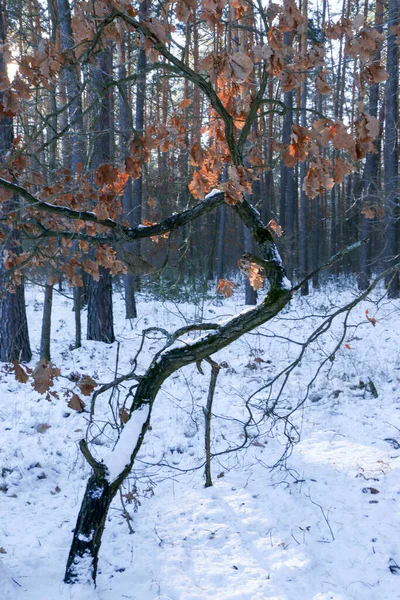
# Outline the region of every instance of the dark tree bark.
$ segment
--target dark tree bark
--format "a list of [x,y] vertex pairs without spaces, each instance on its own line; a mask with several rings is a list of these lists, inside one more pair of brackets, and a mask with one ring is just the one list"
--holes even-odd
[[218,376],[220,369],[220,365],[216,362],[210,359],[209,360],[211,367],[211,374],[208,394],[206,406],[203,410],[205,419],[205,440],[204,438],[205,446],[205,487],[212,487],[211,462],[211,431],[212,409],[215,390]]
[[[129,104],[128,91],[128,87],[126,83],[120,83],[119,88],[120,96],[120,131],[121,155],[123,159],[129,155],[128,144],[129,139],[132,128],[132,113]],[[137,317],[137,312],[135,294],[135,277],[128,273],[123,276],[123,280],[125,295],[125,311],[127,319],[132,319]],[[131,225],[135,225],[133,213],[133,182],[130,176],[124,190],[122,201],[125,218]],[[120,43],[120,54],[119,52],[120,64],[118,69],[120,81],[127,77],[127,72],[125,64],[126,60],[125,46],[126,40]],[[124,244],[124,250],[130,252],[135,252],[137,244],[131,243]]]
[[[57,0],[57,4],[60,34],[61,46],[63,50],[71,59],[65,62],[63,70],[63,83],[65,86],[69,103],[68,112],[71,133],[70,138],[70,143],[65,145],[69,150],[69,156],[65,157],[73,175],[76,176],[79,172],[79,168],[85,164],[85,159],[86,155],[84,137],[84,126],[82,104],[81,87],[79,65],[76,59],[74,48],[74,42],[72,29],[71,12],[69,0]],[[82,287],[74,287],[73,291],[74,301],[75,325],[75,348],[81,347],[82,332],[81,315],[81,311],[83,303]]]
[[319,273],[315,270],[318,268],[320,256],[319,257],[320,247],[321,221],[320,212],[320,207],[321,199],[318,195],[313,202],[313,224],[312,247],[312,260],[313,270],[315,274],[312,279],[313,288],[318,289],[320,284],[319,279]]
[[[225,203],[223,203],[220,209],[219,213],[218,230],[217,253],[217,281],[224,278],[225,264],[225,242],[226,222],[227,218],[226,211],[227,213],[227,208]],[[228,175],[227,170],[225,167],[221,176],[221,181],[226,183]]]
[[[6,362],[11,360],[30,361],[32,356],[30,345],[25,306],[24,284],[17,285],[11,284],[7,289],[7,274],[3,264],[2,256],[4,251],[9,251],[17,254],[21,253],[19,235],[15,228],[11,230],[6,229],[3,231],[5,240],[0,249],[1,256],[0,261],[0,361]],[[12,149],[14,136],[12,119],[3,117],[0,121],[0,165],[5,163],[5,158]],[[5,34],[6,25],[5,18],[5,3],[0,3],[0,43],[6,43]],[[18,200],[17,196],[13,195],[11,199],[4,202],[0,207],[0,214],[7,215],[14,207]],[[6,65],[2,53],[0,53],[0,74],[6,75]],[[3,92],[0,92],[0,103],[3,98]]]
[[[24,286],[22,284],[15,287],[15,292],[11,293],[7,290],[0,301],[0,361],[5,362],[16,360],[29,362],[32,357],[30,346],[25,306]],[[4,268],[0,265],[0,285],[4,290]]]
[[52,311],[53,289],[53,285],[46,284],[45,289],[44,302],[42,322],[41,337],[40,348],[40,358],[45,359],[49,361],[51,360],[51,345],[50,341],[51,335],[51,317]]
[[[363,180],[362,203],[365,207],[370,208],[377,204],[379,197],[379,166],[381,158],[381,135],[375,142],[377,153],[367,153],[363,175]],[[372,239],[368,244],[363,244],[361,248],[360,255],[358,282],[358,288],[364,291],[368,286],[370,281],[371,271]],[[379,83],[376,83],[370,87],[369,106],[368,111],[371,116],[378,117],[379,90]],[[372,231],[372,225],[373,221],[361,213],[360,228],[360,240],[370,238]],[[381,33],[383,29],[383,6],[382,1],[378,0],[376,4],[375,17],[375,25],[378,32]],[[379,61],[381,57],[381,52],[379,48],[375,56],[375,60]]]
[[65,583],[84,583],[77,567],[81,559],[87,555],[89,555],[93,565],[87,571],[87,583],[96,579],[98,563],[98,558],[105,521],[110,505],[118,490],[119,485],[111,485],[107,479],[105,469],[96,468],[89,480],[86,489],[83,502],[80,510],[68,559],[66,568]]
[[218,231],[217,254],[217,282],[224,277],[224,271],[225,267],[224,258],[225,238],[226,220],[226,206],[227,205],[223,204],[220,209],[218,225]]
[[[146,68],[146,53],[142,42],[138,53],[137,70],[138,76],[136,88],[135,135],[143,135],[145,126]],[[141,223],[142,219],[143,187],[143,175],[133,181],[129,178],[123,197],[124,212],[129,223],[133,226]],[[135,296],[135,292],[139,284],[139,278],[128,273],[123,279],[124,283],[125,295],[126,319],[132,319],[137,317],[137,310]],[[127,145],[129,133],[132,129],[132,116],[127,101],[127,86],[123,85],[121,89],[125,97],[125,101],[122,97],[120,102],[122,152],[127,153]],[[135,242],[125,245],[124,249],[137,255],[141,253],[140,239]],[[139,5],[139,20],[145,19],[147,14],[147,0],[143,0]],[[120,76],[123,77],[126,70],[123,61],[120,67]]]
[[100,281],[89,280],[88,291],[88,315],[87,338],[89,340],[101,341],[107,343],[113,343],[115,340],[113,325],[112,296],[112,279],[108,271],[102,267],[99,267]]
[[[294,262],[295,255],[294,251],[295,247],[295,227],[297,208],[297,185],[295,169],[287,167],[283,161],[281,161],[280,178],[281,176],[280,203],[280,223],[284,230],[285,261],[289,276],[291,278],[295,267]],[[292,132],[293,118],[293,99],[294,95],[293,91],[284,92],[284,98],[285,112],[282,130],[282,140],[283,144],[289,144]],[[293,33],[289,31],[284,33],[284,43],[288,46],[292,45],[293,37]]]
[[[93,170],[105,163],[110,162],[113,152],[112,143],[113,133],[111,95],[109,84],[112,73],[112,49],[108,47],[97,56],[97,63],[92,69],[93,96],[97,101],[96,113],[94,117],[93,153],[92,166]],[[111,343],[115,341],[113,322],[112,289],[112,277],[108,270],[100,265],[99,270],[100,279],[96,282],[91,276],[88,280],[88,304],[87,339]],[[94,250],[91,257],[94,258]]]
[[[257,305],[257,291],[253,289],[253,288],[250,284],[249,280],[246,276],[245,285],[245,305]],[[247,227],[243,224],[244,249],[244,253],[254,254],[254,244],[253,239]]]
[[[95,581],[97,572],[98,556],[105,522],[110,504],[121,484],[130,472],[150,422],[151,410],[159,390],[164,381],[179,368],[203,360],[227,346],[247,332],[273,318],[290,300],[291,294],[279,254],[270,234],[251,206],[245,201],[232,207],[252,234],[260,249],[261,257],[271,289],[261,304],[232,318],[228,323],[204,325],[204,329],[209,329],[208,333],[184,347],[167,349],[155,356],[147,371],[141,378],[134,397],[130,412],[132,421],[135,426],[135,435],[132,435],[130,456],[126,458],[126,466],[118,473],[111,474],[104,463],[98,464],[90,454],[85,442],[81,442],[81,449],[94,471],[88,483],[79,514],[68,559],[64,582],[69,583],[80,581],[80,564],[83,559],[90,577]],[[118,441],[113,451],[117,454],[120,450]]]
[[[396,259],[399,253],[399,205],[398,172],[399,151],[398,144],[398,94],[399,72],[399,48],[396,42],[396,37],[392,30],[399,22],[399,0],[389,0],[387,51],[387,64],[386,69],[389,74],[386,84],[385,97],[386,106],[384,152],[384,174],[386,209],[386,233],[387,239],[385,255],[386,261],[386,266],[390,266]],[[386,280],[389,297],[398,297],[400,292],[400,283],[398,270]]]
[[[300,280],[304,279],[308,271],[308,241],[307,230],[308,208],[308,199],[303,188],[304,178],[305,180],[307,166],[305,162],[300,163],[300,199],[299,222],[299,276]],[[301,124],[303,128],[307,126],[306,110],[305,111],[307,100],[307,84],[306,80],[303,84],[301,101],[302,103]],[[303,295],[308,295],[309,291],[309,286],[308,281],[302,286],[301,293]]]

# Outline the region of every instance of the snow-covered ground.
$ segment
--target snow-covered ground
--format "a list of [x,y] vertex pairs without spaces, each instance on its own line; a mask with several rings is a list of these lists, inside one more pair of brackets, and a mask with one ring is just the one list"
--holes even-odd
[[[117,599],[160,600],[393,600],[400,599],[400,301],[380,300],[382,290],[353,310],[343,333],[343,315],[334,320],[332,328],[311,344],[281,391],[284,374],[271,386],[271,380],[296,360],[307,337],[342,304],[353,299],[354,289],[349,285],[336,292],[330,286],[306,299],[296,297],[279,319],[246,336],[213,358],[222,364],[214,400],[212,425],[213,487],[204,489],[204,407],[207,400],[210,366],[203,362],[203,376],[194,365],[176,373],[165,383],[155,405],[151,426],[130,479],[111,507],[101,547],[97,588],[63,585],[63,574],[78,511],[90,470],[76,445],[87,434],[93,454],[104,458],[116,442],[119,409],[133,381],[128,382],[111,399],[109,394],[98,397],[93,424],[88,428],[89,412],[78,413],[66,405],[74,391],[90,406],[74,383],[74,374],[87,374],[103,384],[130,370],[144,329],[154,325],[172,332],[176,327],[198,320],[219,322],[244,308],[240,292],[220,303],[210,299],[199,305],[163,303],[141,295],[138,306],[140,317],[134,322],[125,321],[122,297],[115,295],[117,344],[86,342],[81,350],[73,350],[73,316],[70,299],[55,294],[52,337],[53,361],[62,371],[54,387],[60,397],[47,400],[28,384],[19,383],[3,365],[0,374],[0,600],[112,600]],[[31,341],[37,358],[41,320],[42,291],[36,287],[27,293]],[[161,332],[151,332],[138,359],[138,373],[142,373],[165,340]],[[322,360],[324,365],[313,381]]]

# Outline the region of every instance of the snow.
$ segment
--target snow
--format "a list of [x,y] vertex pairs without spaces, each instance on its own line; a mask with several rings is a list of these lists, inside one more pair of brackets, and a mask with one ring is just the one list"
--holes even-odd
[[131,455],[135,448],[142,430],[142,428],[148,417],[150,408],[149,405],[144,405],[133,412],[129,420],[125,425],[118,441],[114,449],[104,460],[106,466],[108,470],[108,479],[111,484],[115,480],[129,463]]
[[215,196],[216,195],[221,194],[221,190],[215,188],[211,190],[205,197],[206,200],[211,198]]
[[[132,535],[118,494],[110,509],[100,553],[97,587],[86,583],[91,559],[78,563],[81,584],[67,587],[62,582],[72,534],[90,470],[77,445],[86,434],[91,454],[108,465],[112,481],[127,462],[148,413],[148,405],[135,413],[119,434],[118,407],[122,406],[133,380],[121,386],[119,394],[98,396],[92,425],[87,412],[78,413],[67,407],[66,389],[81,394],[69,376],[73,373],[87,374],[103,384],[130,370],[144,329],[155,324],[172,332],[178,327],[196,322],[220,322],[244,310],[242,291],[222,303],[212,295],[195,305],[162,303],[142,294],[138,299],[139,318],[132,324],[125,320],[122,299],[115,293],[116,334],[119,342],[111,345],[85,341],[81,350],[70,350],[73,337],[72,299],[54,294],[53,361],[63,372],[55,387],[60,397],[47,401],[28,384],[20,384],[4,366],[0,369],[0,600],[110,600],[114,598],[144,600],[397,600],[399,593],[400,542],[398,532],[400,517],[400,300],[387,301],[382,287],[352,312],[342,340],[344,314],[336,318],[331,329],[313,342],[281,392],[282,376],[274,384],[271,380],[297,359],[304,341],[329,314],[354,297],[356,286],[349,283],[334,287],[330,283],[308,298],[296,295],[280,316],[212,357],[224,365],[219,372],[213,407],[212,430],[212,487],[204,489],[204,416],[202,410],[208,394],[210,367],[203,361],[203,376],[194,365],[177,372],[164,383],[152,411],[151,424],[134,465],[133,473],[122,489],[125,509],[131,520]],[[33,351],[38,353],[43,291],[32,287],[26,291]],[[138,358],[138,374],[142,374],[165,342],[163,335],[151,334]],[[378,391],[377,399],[370,391],[370,378]],[[376,319],[375,327],[367,320],[365,310]],[[245,427],[250,410],[256,422]],[[273,417],[263,413],[275,405]],[[294,443],[285,454],[288,437]]]
[[292,289],[292,285],[289,279],[285,276],[284,276],[282,280],[281,288],[283,289],[290,290]]

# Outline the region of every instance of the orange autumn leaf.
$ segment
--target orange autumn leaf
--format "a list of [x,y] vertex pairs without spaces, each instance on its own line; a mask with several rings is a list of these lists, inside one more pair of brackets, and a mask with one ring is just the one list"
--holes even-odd
[[232,296],[234,292],[233,291],[236,286],[236,284],[229,280],[221,279],[219,281],[216,289],[217,293],[222,294],[227,298],[231,297]]
[[101,165],[98,169],[95,170],[94,175],[94,183],[99,186],[106,184],[114,183],[118,177],[118,169],[110,163],[106,163]]
[[327,73],[326,71],[322,71],[315,79],[314,81],[317,94],[321,94],[325,95],[330,94],[331,90],[330,86],[326,81],[325,77]]
[[83,395],[88,396],[90,396],[94,390],[97,385],[98,385],[96,381],[89,376],[87,375],[83,375],[77,384],[79,388]]
[[375,218],[375,213],[371,208],[369,205],[365,204],[361,212],[365,217],[366,219],[370,219],[371,220]]
[[267,227],[272,230],[272,231],[277,237],[281,237],[283,233],[283,228],[273,219],[271,219],[268,224]]
[[355,169],[352,165],[346,162],[339,157],[337,157],[335,161],[334,172],[333,178],[336,184],[342,183],[347,175]]
[[17,381],[21,383],[25,383],[28,381],[29,377],[28,375],[19,363],[18,360],[13,360],[12,363],[16,381]]
[[238,52],[229,56],[228,61],[231,71],[231,76],[234,80],[238,82],[244,82],[249,77],[253,70],[254,65],[250,57],[243,53]]
[[245,258],[239,259],[238,264],[240,270],[248,277],[250,285],[252,286],[254,290],[258,290],[262,288],[264,284],[264,278],[261,274],[261,267]]
[[70,408],[78,412],[83,412],[85,405],[83,401],[81,399],[77,394],[73,393],[67,405]]
[[37,364],[35,368],[32,373],[33,380],[32,385],[35,390],[41,394],[46,393],[53,386],[54,378],[58,378],[61,373],[59,369],[51,362],[50,362],[45,359],[41,359]]
[[193,100],[189,98],[185,98],[179,103],[178,107],[181,109],[189,107],[193,102]]
[[175,10],[175,15],[178,20],[184,23],[186,23],[190,20],[193,15],[193,11],[197,6],[197,0],[178,0]]
[[365,314],[368,321],[375,327],[377,321],[376,320],[374,317],[370,317],[369,315],[369,311],[370,310],[366,309]]
[[373,63],[373,64],[366,66],[362,72],[362,77],[371,85],[377,83],[381,83],[385,82],[388,78],[388,73],[383,66],[379,63]]

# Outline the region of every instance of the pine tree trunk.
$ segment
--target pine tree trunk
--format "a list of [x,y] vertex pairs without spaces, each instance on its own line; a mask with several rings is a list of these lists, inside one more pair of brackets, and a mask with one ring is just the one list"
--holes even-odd
[[[294,268],[295,228],[295,224],[297,209],[297,186],[295,168],[288,168],[282,160],[281,165],[280,215],[280,223],[284,230],[285,242],[285,261],[287,268],[289,278],[292,278]],[[284,98],[285,112],[282,130],[282,140],[283,144],[289,144],[292,132],[293,118],[293,99],[294,95],[293,91],[284,92]],[[287,30],[284,34],[284,41],[285,45],[290,46],[293,40],[293,33]]]
[[[225,264],[225,241],[226,219],[226,205],[227,204],[223,203],[220,209],[219,215],[218,230],[217,257],[217,281],[224,278]],[[224,168],[221,178],[222,182],[226,182],[228,174],[226,168]]]
[[44,302],[42,322],[41,336],[40,349],[40,358],[49,361],[51,360],[51,351],[50,347],[51,331],[51,317],[52,311],[53,289],[53,285],[46,284],[45,287]]
[[[249,280],[246,276],[245,283],[245,305],[257,305],[257,291],[253,289],[249,282]],[[247,227],[243,224],[244,248],[245,253],[254,254],[254,246],[253,239]]]
[[[387,267],[397,259],[399,252],[399,204],[398,171],[399,152],[397,135],[398,117],[398,92],[399,72],[398,46],[396,42],[396,37],[392,30],[399,22],[399,0],[389,0],[388,6],[389,10],[387,48],[387,64],[386,69],[389,74],[386,84],[385,96],[386,106],[384,153],[384,171],[386,210],[386,235],[387,239],[385,255]],[[398,297],[400,292],[399,272],[397,271],[386,280],[389,297]]]
[[[110,89],[108,85],[112,74],[112,53],[111,48],[107,46],[97,57],[97,63],[92,69],[92,81],[94,98],[98,101],[94,122],[93,152],[92,169],[96,169],[101,165],[110,161],[112,157],[112,148],[113,131],[111,115],[112,107]],[[100,265],[99,270],[100,277],[97,282],[90,276],[88,281],[87,339],[111,343],[115,340],[113,324],[112,285],[112,278],[109,271]],[[96,258],[93,250],[92,259]]]
[[[11,293],[7,291],[0,301],[0,361],[5,362],[16,360],[29,362],[32,357],[30,346],[25,306],[24,286],[22,284],[15,287],[15,292]],[[4,268],[0,264],[0,285],[4,290]]]
[[[364,213],[372,210],[378,203],[380,194],[379,183],[379,167],[381,159],[381,134],[375,142],[377,153],[368,153],[366,157],[363,175],[362,205],[360,217],[360,240],[369,239],[369,243],[363,244],[360,251],[358,282],[358,288],[362,291],[368,287],[370,281],[371,273],[372,241],[373,227],[374,219],[367,218]],[[370,89],[369,108],[368,112],[371,116],[378,117],[379,87],[379,83],[375,83]],[[377,2],[375,22],[378,31],[382,31],[383,8],[381,2]],[[375,59],[379,60],[380,56],[380,51]]]
[[[13,360],[30,361],[32,356],[30,346],[26,314],[24,286],[23,282],[19,285],[10,284],[15,291],[11,292],[7,288],[7,274],[1,259],[0,262],[0,361],[7,362]],[[14,137],[12,120],[3,116],[0,122],[0,166],[8,153],[12,151]],[[21,253],[19,236],[15,227],[12,231],[4,229],[5,241],[0,248],[0,256],[2,257],[4,251],[11,251],[17,254]],[[0,3],[0,43],[6,43],[4,34],[5,30],[5,3]],[[14,196],[9,200],[3,203],[2,208],[3,216],[14,210],[18,202],[18,197]],[[2,53],[0,53],[0,74],[6,74],[6,65]],[[0,92],[0,104],[3,98],[3,92]]]
[[[126,83],[121,83],[119,87],[120,111],[120,131],[121,156],[123,160],[129,155],[128,144],[129,139],[132,128],[132,114],[128,98],[128,87]],[[125,295],[125,313],[127,319],[132,319],[137,317],[137,312],[135,294],[135,277],[128,273],[123,276],[123,280]],[[125,218],[131,226],[135,225],[133,213],[133,184],[131,176],[125,186],[122,201]],[[126,59],[125,46],[126,42],[126,38],[120,43],[120,51],[119,55],[120,63],[118,71],[120,80],[126,79],[127,73],[125,63]],[[136,248],[134,243],[128,243],[123,246],[125,251],[134,253]]]
[[[299,223],[299,280],[304,279],[308,270],[308,241],[307,230],[308,208],[308,199],[303,188],[303,185],[306,174],[306,163],[302,162],[300,165],[300,200]],[[307,126],[306,110],[305,110],[307,102],[307,84],[306,80],[303,84],[301,103],[302,106],[301,121],[302,128]],[[309,291],[308,281],[301,287],[301,293],[303,296],[308,295]]]
[[[72,175],[76,177],[85,162],[84,124],[83,118],[81,88],[79,66],[75,57],[70,5],[68,0],[57,0],[57,3],[61,45],[63,52],[72,57],[71,60],[66,61],[63,70],[63,84],[65,87],[69,104],[68,109],[68,113],[71,131],[71,143],[68,145],[69,155],[63,157],[66,164],[71,170]],[[73,291],[74,303],[75,331],[75,348],[81,347],[82,331],[81,315],[82,303],[82,288],[75,287]]]

